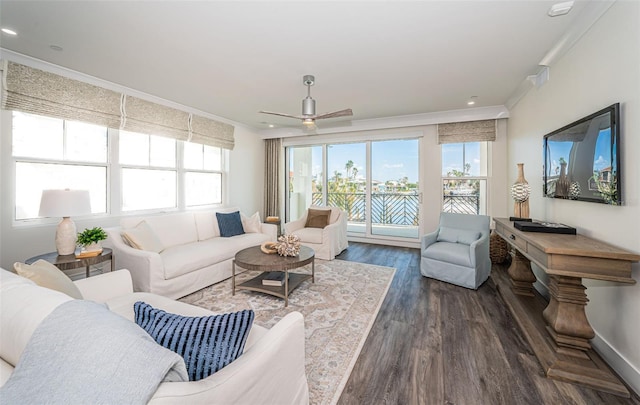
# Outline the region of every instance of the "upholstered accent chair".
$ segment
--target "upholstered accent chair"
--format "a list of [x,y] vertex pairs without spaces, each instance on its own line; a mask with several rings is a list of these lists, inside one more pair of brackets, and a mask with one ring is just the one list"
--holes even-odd
[[473,215],[442,212],[440,217],[439,228],[435,231],[423,236],[421,243],[421,272],[423,276],[436,279],[471,289],[476,289],[486,281],[491,271],[491,263],[489,253],[490,228],[489,230],[490,217],[483,215]]
[[284,224],[285,233],[298,236],[302,245],[307,246],[315,250],[315,258],[326,260],[332,260],[345,249],[348,247],[347,236],[347,214],[338,207],[320,206],[311,206],[302,217],[297,220]]

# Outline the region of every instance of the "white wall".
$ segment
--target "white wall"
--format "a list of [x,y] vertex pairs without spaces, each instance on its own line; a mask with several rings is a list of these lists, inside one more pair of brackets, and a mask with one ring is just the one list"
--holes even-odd
[[242,127],[237,126],[234,133],[235,139],[235,148],[230,152],[229,165],[229,174],[228,176],[226,205],[240,208],[243,213],[250,215],[259,210],[261,217],[263,210],[264,184],[264,141],[252,130]]
[[[575,226],[580,233],[640,254],[640,1],[617,1],[569,52],[550,67],[550,80],[541,88],[532,90],[510,111],[508,149],[509,185],[516,180],[516,163],[525,163],[525,174],[533,190],[530,203],[532,217]],[[542,198],[542,139],[545,134],[610,105],[616,102],[621,102],[621,155],[622,167],[621,171],[624,205],[619,207],[593,203]],[[640,393],[640,346],[637,341],[640,334],[640,284],[632,285],[584,280],[589,300],[587,316],[597,335],[593,342],[595,347],[609,363],[636,391]],[[640,281],[640,265],[634,264],[633,277]]]

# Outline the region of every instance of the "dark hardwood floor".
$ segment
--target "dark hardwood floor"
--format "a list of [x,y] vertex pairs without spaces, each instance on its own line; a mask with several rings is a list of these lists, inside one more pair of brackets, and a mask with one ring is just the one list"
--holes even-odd
[[[491,278],[476,291],[422,277],[419,270],[420,252],[416,249],[357,243],[350,243],[349,248],[336,259],[393,267],[397,270],[391,286],[340,399],[339,404],[552,404],[640,404],[638,396],[627,399],[571,384],[548,379],[508,311]],[[492,272],[506,271],[506,266],[494,264]]]

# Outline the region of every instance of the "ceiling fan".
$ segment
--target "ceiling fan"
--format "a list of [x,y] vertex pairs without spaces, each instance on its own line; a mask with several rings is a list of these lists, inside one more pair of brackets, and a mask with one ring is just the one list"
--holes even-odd
[[333,118],[353,115],[352,109],[348,109],[320,114],[316,114],[315,105],[315,100],[311,98],[310,92],[310,88],[315,82],[315,77],[312,75],[305,75],[303,78],[303,83],[307,88],[307,97],[302,100],[302,115],[295,115],[266,111],[258,111],[261,113],[286,117],[291,118],[300,119],[305,126],[311,129],[315,128],[315,120],[320,119]]

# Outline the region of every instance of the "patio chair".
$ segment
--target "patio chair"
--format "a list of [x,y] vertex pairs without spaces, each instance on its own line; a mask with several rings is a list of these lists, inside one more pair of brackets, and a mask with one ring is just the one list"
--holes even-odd
[[421,272],[424,276],[475,290],[487,280],[491,270],[491,263],[489,253],[489,227],[490,217],[483,215],[476,215],[449,213],[442,212],[440,216],[439,228],[435,231],[422,237],[421,245]]
[[311,206],[300,219],[284,224],[285,234],[292,234],[298,236],[302,245],[307,246],[315,250],[315,258],[326,260],[332,260],[345,249],[348,247],[347,236],[347,214],[338,207],[320,206]]

